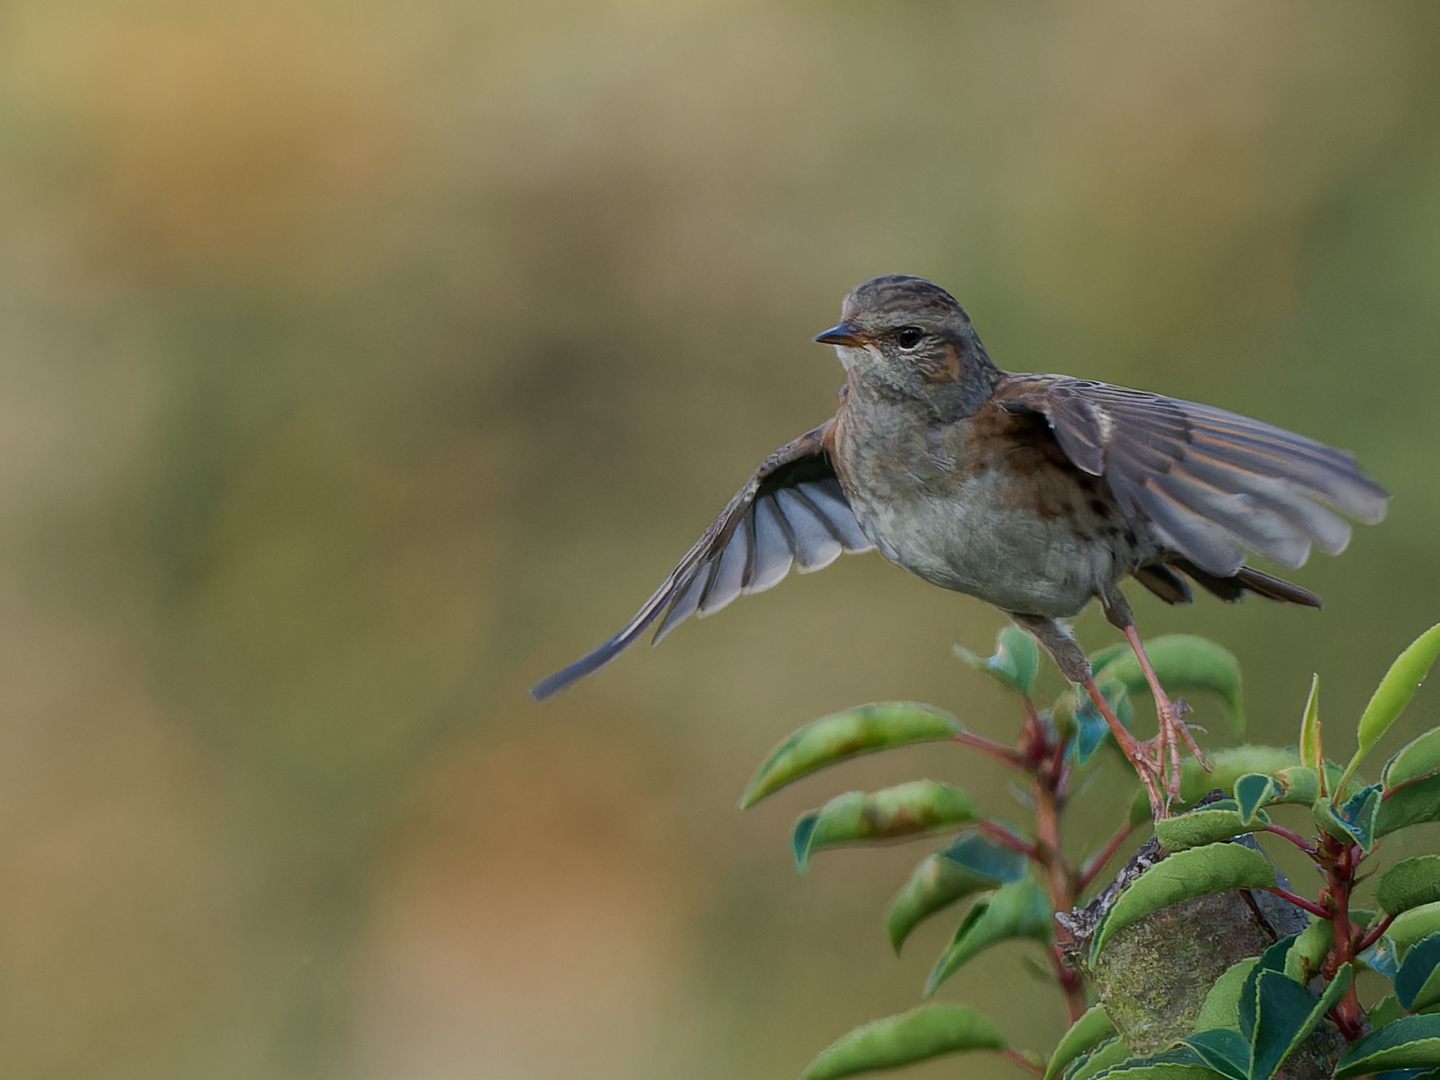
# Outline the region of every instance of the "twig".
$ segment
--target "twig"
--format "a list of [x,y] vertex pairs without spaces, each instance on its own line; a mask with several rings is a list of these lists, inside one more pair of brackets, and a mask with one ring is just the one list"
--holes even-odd
[[1324,907],[1299,895],[1281,887],[1266,887],[1265,890],[1320,918],[1330,919],[1333,913]]
[[1001,1051],[1001,1055],[1022,1069],[1035,1076],[1043,1076],[1045,1070],[1027,1057],[1022,1052],[1012,1048],[1007,1048]]
[[1367,931],[1360,937],[1356,944],[1357,953],[1370,947],[1381,938],[1397,916],[1388,914],[1383,920]]
[[1287,840],[1312,857],[1316,856],[1318,850],[1300,835],[1284,827],[1273,824],[1267,824],[1263,830]]
[[1025,855],[1029,859],[1038,863],[1041,861],[1039,848],[1009,828],[989,819],[981,819],[976,822],[977,829],[1006,847]]
[[1003,744],[968,732],[962,732],[953,736],[955,741],[979,750],[1011,767],[1024,768],[1026,763],[1022,755],[1014,749]]

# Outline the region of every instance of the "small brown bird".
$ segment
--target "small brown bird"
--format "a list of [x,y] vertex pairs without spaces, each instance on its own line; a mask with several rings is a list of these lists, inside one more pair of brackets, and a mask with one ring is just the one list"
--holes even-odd
[[[1067,679],[1084,686],[1140,775],[1158,817],[1178,794],[1181,740],[1199,752],[1147,660],[1119,582],[1129,576],[1170,604],[1192,600],[1188,579],[1227,602],[1247,594],[1319,608],[1321,599],[1305,589],[1246,565],[1243,547],[1290,569],[1304,564],[1312,543],[1335,555],[1349,543],[1350,527],[1331,507],[1370,524],[1383,519],[1388,493],[1358,469],[1353,455],[1243,416],[1160,395],[1060,375],[1006,374],[992,363],[961,306],[947,291],[922,278],[894,275],[869,279],[844,298],[841,322],[814,339],[834,346],[847,375],[836,416],[770,455],[628,625],[594,651],[531,688],[542,699],[608,663],[659,618],[656,643],[690,614],[709,615],[742,594],[769,589],[794,566],[802,572],[820,569],[844,551],[878,550],[886,559],[936,585],[980,598],[1002,610],[1046,647]],[[1088,662],[1062,620],[1076,615],[1094,598],[1127,638],[1151,686],[1160,719],[1157,737],[1142,745],[1122,726],[1095,685]]]

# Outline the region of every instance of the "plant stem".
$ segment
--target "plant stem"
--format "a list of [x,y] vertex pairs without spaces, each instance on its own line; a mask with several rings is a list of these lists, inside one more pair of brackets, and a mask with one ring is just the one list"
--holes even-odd
[[1307,899],[1284,888],[1276,886],[1270,887],[1265,890],[1284,899],[1298,907],[1320,918],[1332,919],[1332,911],[1313,901]]
[[1397,916],[1388,914],[1383,920],[1364,933],[1357,942],[1355,948],[1356,953],[1361,952],[1368,948],[1381,938]]
[[1002,1056],[1024,1070],[1036,1076],[1044,1076],[1044,1069],[1032,1061],[1021,1052],[1013,1048],[1006,1048],[1000,1052]]
[[[1052,907],[1055,912],[1066,912],[1074,908],[1079,895],[1080,885],[1078,872],[1064,857],[1061,844],[1060,815],[1064,805],[1063,789],[1067,776],[1063,753],[1056,753],[1050,746],[1042,746],[1034,755],[1039,761],[1033,780],[1038,863],[1046,870]],[[1064,997],[1068,1024],[1073,1024],[1085,1012],[1087,1005],[1082,978],[1066,961],[1059,947],[1052,945],[1050,955],[1053,970]]]
[[1270,824],[1265,827],[1265,831],[1283,838],[1290,842],[1312,857],[1316,856],[1317,849],[1297,833],[1278,825]]
[[1040,862],[1040,853],[1036,845],[1031,843],[1007,827],[989,819],[981,819],[976,822],[977,829],[1006,847],[1022,854],[1032,861]]
[[[1359,847],[1323,834],[1317,860],[1327,875],[1327,884],[1320,897],[1329,909],[1324,916],[1331,922],[1333,946],[1321,970],[1330,979],[1345,964],[1353,962],[1357,949],[1358,929],[1352,924],[1349,914],[1350,895],[1355,883],[1355,872],[1364,854]],[[1329,1013],[1347,1042],[1355,1042],[1364,1032],[1364,1015],[1353,984]]]
[[952,737],[955,741],[979,750],[1011,767],[1024,767],[1025,761],[1021,754],[1014,749],[998,742],[967,732],[961,732]]

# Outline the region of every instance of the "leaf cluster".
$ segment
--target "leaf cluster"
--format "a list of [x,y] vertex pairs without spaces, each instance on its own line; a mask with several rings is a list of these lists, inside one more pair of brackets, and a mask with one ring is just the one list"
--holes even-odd
[[[1192,760],[1182,769],[1180,812],[1152,823],[1144,792],[1137,786],[1128,817],[1105,844],[1076,863],[1065,858],[1060,836],[1074,778],[1100,763],[1097,751],[1114,741],[1099,711],[1073,687],[1045,704],[1033,696],[1040,658],[1034,642],[1017,628],[1005,628],[987,658],[957,647],[955,654],[1017,695],[1025,721],[1013,746],[977,736],[946,710],[911,702],[876,703],[821,718],[792,734],[763,763],[741,802],[743,808],[820,769],[863,755],[921,742],[947,742],[979,751],[1019,774],[1031,820],[1024,828],[1000,818],[959,787],[926,778],[870,792],[848,792],[801,816],[792,832],[792,851],[801,872],[819,850],[929,834],[948,833],[944,844],[923,859],[890,903],[884,925],[897,954],[917,924],[963,903],[966,910],[923,987],[927,997],[984,949],[1023,940],[1044,950],[1072,1026],[1048,1056],[1012,1047],[992,1021],[966,1004],[934,1003],[857,1028],[820,1053],[800,1080],[827,1080],[968,1050],[994,1050],[1044,1080],[1093,1080],[1123,1073],[1126,1080],[1271,1080],[1296,1049],[1328,1032],[1342,1049],[1332,1071],[1337,1080],[1379,1072],[1440,1073],[1440,854],[1407,858],[1377,875],[1373,911],[1350,903],[1381,839],[1401,829],[1440,819],[1440,726],[1415,738],[1384,762],[1376,783],[1365,783],[1358,769],[1404,709],[1440,653],[1439,625],[1419,637],[1391,666],[1356,725],[1357,748],[1343,767],[1325,757],[1317,677],[1313,680],[1294,748],[1243,745],[1215,753],[1207,770]],[[1133,830],[1150,824],[1167,856],[1131,880],[1108,907],[1087,944],[1092,962],[1123,929],[1174,903],[1237,889],[1272,891],[1310,914],[1310,925],[1231,967],[1212,987],[1192,1033],[1157,1054],[1134,1056],[1103,1006],[1094,1003],[1055,940],[1056,914],[1073,908]],[[1224,701],[1237,730],[1244,730],[1239,664],[1224,648],[1196,636],[1176,635],[1145,643],[1159,678],[1171,691],[1215,693]],[[1132,696],[1148,689],[1138,661],[1121,645],[1090,657],[1101,692],[1124,723],[1134,720]],[[1232,842],[1245,833],[1293,844],[1314,862],[1324,882],[1314,898],[1290,892],[1260,849]],[[1391,991],[1362,1007],[1353,982],[1362,968],[1388,979]],[[1272,819],[1279,807],[1308,807],[1309,838]]]

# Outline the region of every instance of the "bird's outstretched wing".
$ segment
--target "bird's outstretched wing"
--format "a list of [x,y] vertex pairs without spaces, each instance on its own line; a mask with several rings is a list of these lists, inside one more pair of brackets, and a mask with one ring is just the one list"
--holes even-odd
[[1383,519],[1389,494],[1359,469],[1353,455],[1264,423],[1212,407],[1097,382],[1052,375],[1006,375],[996,387],[993,403],[1006,411],[1042,413],[1068,459],[1080,470],[1106,479],[1123,512],[1149,521],[1163,543],[1210,575],[1229,579],[1245,564],[1241,545],[1283,566],[1295,569],[1307,559],[1312,542],[1333,555],[1345,549],[1351,527],[1327,505],[1369,524]]
[[724,607],[741,594],[769,589],[785,577],[793,564],[803,573],[826,566],[845,551],[862,552],[872,546],[861,530],[838,481],[825,447],[833,419],[769,455],[647,602],[619,632],[575,663],[537,683],[529,692],[535,699],[543,699],[603,666],[640,637],[647,627],[664,613],[654,638],[656,643],[691,613],[703,616]]

